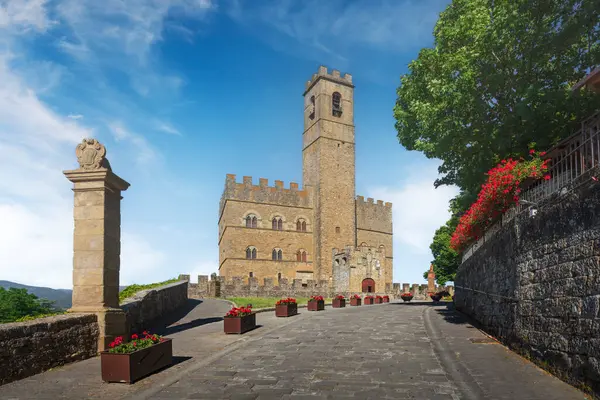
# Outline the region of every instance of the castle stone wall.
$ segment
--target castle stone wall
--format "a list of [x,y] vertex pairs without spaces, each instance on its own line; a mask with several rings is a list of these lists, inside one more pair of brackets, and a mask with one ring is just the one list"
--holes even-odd
[[596,187],[572,192],[562,199],[552,198],[539,206],[536,215],[532,217],[527,213],[516,216],[511,223],[504,226],[475,253],[460,266],[455,279],[456,290],[455,299],[456,307],[480,322],[486,330],[510,346],[535,360],[559,376],[573,384],[583,383],[600,395],[600,213],[600,189]]
[[93,314],[68,314],[42,318],[25,322],[16,323],[0,324],[0,385],[28,377],[55,367],[96,356],[97,352],[99,331],[97,316]]
[[131,333],[138,333],[150,328],[152,323],[185,305],[188,299],[188,282],[184,280],[152,289],[144,290],[137,293],[132,297],[127,299],[121,303],[120,307],[125,312],[129,329]]
[[[198,283],[189,283],[188,290],[189,298],[201,299],[207,297],[269,297],[273,298],[284,297],[309,297],[313,295],[320,295],[330,298],[339,294],[349,297],[355,293],[362,297],[367,294],[357,291],[336,291],[331,285],[330,281],[323,280],[319,281],[311,280],[303,281],[299,279],[290,280],[286,279],[279,280],[270,278],[260,280],[256,278],[238,277],[225,278],[219,277],[209,280],[208,276],[198,275]],[[413,301],[423,300],[429,301],[427,294],[427,285],[394,283],[378,289],[370,295],[389,295],[391,299],[399,299],[402,293],[410,291],[415,297]],[[436,290],[446,290],[452,295],[454,291],[453,287],[438,286]],[[178,279],[189,281],[190,275],[180,275]]]

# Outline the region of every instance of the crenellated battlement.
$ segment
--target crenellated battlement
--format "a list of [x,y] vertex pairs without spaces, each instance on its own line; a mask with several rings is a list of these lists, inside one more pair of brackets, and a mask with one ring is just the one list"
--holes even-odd
[[237,183],[236,174],[226,174],[225,188],[221,198],[220,211],[221,214],[226,200],[235,200],[291,206],[312,208],[312,189],[310,186],[300,189],[298,183],[290,182],[288,188],[284,187],[284,182],[280,180],[274,180],[274,186],[269,186],[269,181],[265,178],[259,178],[258,185],[254,185],[252,176],[243,176],[242,181]]
[[367,200],[362,196],[356,196],[356,213],[357,229],[362,229],[366,230],[392,234],[392,203],[379,200],[376,201],[372,198],[367,198]]
[[317,73],[313,74],[312,78],[306,82],[306,91],[308,91],[318,80],[322,78],[330,80],[339,83],[354,87],[352,83],[352,75],[347,73],[341,76],[340,71],[333,69],[329,74],[327,66],[320,66]]
[[376,200],[376,201],[372,198],[367,198],[366,202],[364,196],[356,196],[356,202],[357,206],[360,205],[366,205],[383,207],[392,209],[392,203],[390,202],[385,202],[382,200]]

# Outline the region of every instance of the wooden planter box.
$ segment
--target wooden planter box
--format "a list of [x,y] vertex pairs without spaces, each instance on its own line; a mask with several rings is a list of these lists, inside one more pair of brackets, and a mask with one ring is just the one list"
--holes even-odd
[[351,298],[350,303],[351,306],[361,306],[362,299]]
[[128,354],[109,353],[107,350],[100,353],[101,359],[101,372],[102,380],[106,382],[133,383],[141,378],[153,373],[172,364],[172,339],[166,337],[164,341]]
[[293,303],[291,304],[286,304],[276,305],[276,307],[275,311],[276,317],[288,317],[293,316],[298,314],[298,308],[297,303]]
[[374,299],[372,298],[365,297],[364,300],[364,304],[366,305],[370,305],[374,304]]
[[375,304],[382,304],[383,302],[383,298],[375,298],[374,300]]
[[405,296],[400,298],[405,302],[410,302],[413,298],[413,296]]
[[310,311],[319,311],[324,310],[325,304],[324,305],[324,300],[319,300],[321,301],[308,301],[307,306],[307,310]]
[[345,299],[337,300],[339,299],[333,299],[332,302],[332,308],[343,308],[346,306],[346,302]]
[[383,298],[383,303],[388,303],[390,302],[390,298],[386,296],[384,297]]
[[242,317],[224,317],[224,332],[227,334],[242,334],[255,328],[256,328],[256,313],[252,313]]

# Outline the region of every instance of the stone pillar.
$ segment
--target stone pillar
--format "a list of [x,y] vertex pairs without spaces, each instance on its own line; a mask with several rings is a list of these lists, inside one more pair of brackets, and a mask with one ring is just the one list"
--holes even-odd
[[74,184],[74,239],[72,308],[68,311],[82,313],[95,313],[98,317],[99,330],[98,351],[105,350],[110,342],[117,336],[128,335],[126,316],[119,306],[120,236],[120,210],[121,192],[130,187],[128,183],[113,173],[106,157],[106,148],[95,139],[84,139],[75,149],[80,168],[64,172],[65,176]]
[[427,287],[428,292],[433,293],[437,292],[436,291],[435,278],[435,274],[433,268],[433,264],[430,264],[430,269],[428,273],[427,279],[428,281],[428,289]]

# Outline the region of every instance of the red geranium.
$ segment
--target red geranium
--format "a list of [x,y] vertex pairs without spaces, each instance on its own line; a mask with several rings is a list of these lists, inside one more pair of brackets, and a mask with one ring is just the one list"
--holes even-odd
[[110,349],[108,350],[110,353],[114,353],[127,354],[144,348],[149,347],[155,344],[165,341],[165,339],[155,334],[151,334],[146,331],[143,332],[144,337],[140,339],[139,335],[135,334],[131,335],[131,341],[125,342],[123,336],[116,337],[113,342],[109,344]]
[[376,299],[383,299],[383,297],[379,295],[378,296],[377,294]]
[[466,246],[482,237],[486,230],[498,220],[511,206],[519,204],[520,184],[527,178],[541,179],[539,178],[550,179],[550,176],[545,174],[548,170],[549,160],[543,160],[539,157],[546,153],[538,153],[532,148],[530,154],[532,159],[528,161],[508,159],[503,161],[487,173],[488,177],[479,194],[476,202],[462,216],[450,242],[451,248],[458,252],[462,251]]
[[365,299],[373,299],[373,296],[367,295],[369,296],[365,296]]
[[287,298],[279,300],[276,303],[276,305],[296,304],[297,303],[295,298]]
[[312,297],[308,300],[311,301],[324,301],[324,300],[323,296],[310,296]]
[[412,293],[406,292],[402,294],[401,293],[401,297],[413,297]]
[[346,298],[342,295],[338,295],[334,298],[337,300],[343,300]]
[[359,295],[355,294],[351,296],[351,298],[356,299],[361,299],[361,297]]
[[237,308],[235,307],[230,310],[225,316],[225,318],[229,318],[242,317],[251,314],[252,312],[251,306],[247,306],[249,307],[241,307]]

